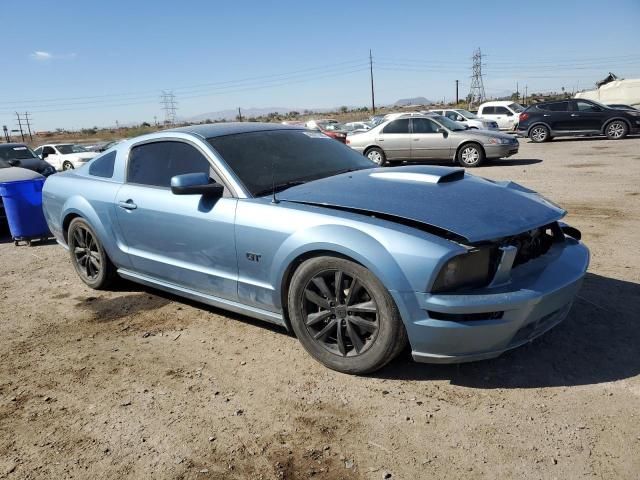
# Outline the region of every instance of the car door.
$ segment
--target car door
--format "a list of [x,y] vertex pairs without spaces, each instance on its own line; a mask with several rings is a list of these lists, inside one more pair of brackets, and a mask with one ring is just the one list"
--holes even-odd
[[388,160],[399,160],[411,158],[411,139],[409,119],[399,119],[392,121],[385,125],[381,131],[376,137],[376,143],[382,147]]
[[448,110],[445,112],[445,116],[450,119],[450,120],[455,121],[464,125],[468,125],[468,121],[461,115],[457,112],[452,110]]
[[184,141],[172,140],[139,144],[132,147],[128,158],[126,182],[117,193],[115,208],[121,235],[133,268],[136,273],[213,296],[233,300],[237,299],[237,278],[238,274],[234,234],[234,225],[237,200],[228,193],[214,201],[200,195],[176,195],[171,192],[170,181],[173,176],[188,173],[207,172],[214,181],[219,181],[206,156],[198,147]]
[[605,111],[599,106],[587,101],[581,100],[575,100],[571,102],[574,108],[570,115],[573,119],[577,130],[583,130],[600,131],[607,116]]
[[59,156],[57,151],[51,146],[44,146],[42,150],[42,158],[52,165],[57,170],[62,170],[62,163]]
[[542,112],[542,120],[549,125],[552,131],[556,132],[569,131],[573,130],[576,128],[574,124],[573,119],[569,110],[569,101],[563,101],[561,102],[557,102],[540,105],[536,108]]
[[443,159],[450,158],[451,148],[450,141],[442,133],[437,131],[442,127],[429,118],[411,118],[412,127],[411,160]]
[[503,130],[508,130],[512,129],[517,121],[517,118],[514,112],[504,106],[495,106],[495,119],[498,124],[499,128]]

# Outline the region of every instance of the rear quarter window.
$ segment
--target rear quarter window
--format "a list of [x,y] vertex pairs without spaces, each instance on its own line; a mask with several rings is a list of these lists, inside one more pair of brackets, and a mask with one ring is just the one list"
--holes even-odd
[[479,113],[481,115],[494,114],[495,112],[495,107],[491,106],[487,106],[483,108],[482,108]]
[[116,156],[116,152],[114,151],[101,156],[97,158],[92,161],[89,167],[89,174],[93,176],[104,178],[112,178],[114,172],[114,168]]

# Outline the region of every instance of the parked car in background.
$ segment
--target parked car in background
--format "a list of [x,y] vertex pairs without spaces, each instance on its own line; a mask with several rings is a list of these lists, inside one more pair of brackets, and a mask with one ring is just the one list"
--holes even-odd
[[374,115],[370,117],[369,122],[372,127],[373,127],[383,122],[384,120],[385,115]]
[[309,354],[328,368],[361,375],[382,368],[410,344],[414,360],[422,362],[451,363],[492,358],[527,343],[561,322],[569,312],[589,263],[589,251],[579,240],[579,232],[559,222],[566,212],[534,192],[512,182],[498,182],[468,175],[463,169],[414,165],[381,170],[356,152],[314,131],[280,125],[249,122],[191,126],[147,135],[124,142],[80,169],[52,176],[43,187],[43,209],[51,231],[68,250],[70,260],[82,282],[93,289],[107,288],[116,275],[198,301],[280,325],[293,331]]
[[25,168],[36,172],[44,176],[48,176],[57,172],[54,166],[42,159],[26,145],[21,143],[7,143],[5,144],[0,144],[0,168],[17,167]]
[[611,108],[603,104],[591,100],[581,99],[570,99],[559,101],[545,102],[530,106],[520,114],[518,129],[518,134],[529,137],[533,142],[539,143],[551,140],[555,137],[579,135],[605,135],[610,139],[616,140],[623,138],[630,133],[638,133],[640,129],[640,111]]
[[334,120],[319,120],[314,122],[315,124],[315,128],[307,126],[307,128],[318,130],[329,137],[339,141],[342,143],[345,143],[347,135],[347,131],[342,124]]
[[46,144],[35,149],[35,153],[43,159],[45,159],[55,167],[58,171],[67,170],[78,168],[97,155],[97,152],[90,152],[81,145],[67,144]]
[[350,122],[343,124],[344,129],[347,133],[349,135],[355,134],[367,131],[372,128],[371,124],[367,122]]
[[399,161],[450,160],[466,167],[476,167],[482,164],[485,159],[495,159],[510,156],[518,152],[519,142],[513,136],[496,131],[472,130],[446,117],[433,114],[429,115],[408,115],[386,121],[366,132],[353,136],[347,137],[347,145],[366,156],[380,166]]
[[499,130],[498,124],[495,121],[481,118],[473,113],[463,109],[437,109],[435,110],[429,110],[428,112],[443,116],[467,126],[471,129]]
[[119,142],[121,140],[115,140],[106,142],[101,142],[91,145],[83,145],[83,146],[87,151],[100,153],[105,151],[113,146]]
[[495,121],[497,123],[500,130],[514,130],[518,122],[518,117],[521,112],[524,111],[524,107],[517,103],[510,101],[490,101],[480,105],[478,109],[477,116],[486,119]]
[[611,108],[625,110],[638,111],[638,109],[632,106],[624,104],[608,104],[607,106]]
[[311,119],[313,120],[308,120],[305,124],[306,128],[311,129],[318,129],[318,124],[322,124],[324,125],[332,123],[339,123],[337,120],[333,119]]

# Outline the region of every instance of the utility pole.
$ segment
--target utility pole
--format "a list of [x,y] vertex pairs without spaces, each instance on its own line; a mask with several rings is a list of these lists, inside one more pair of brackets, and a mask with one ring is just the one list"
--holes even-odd
[[528,85],[525,85],[524,102],[525,107],[527,104],[528,87]]
[[372,52],[370,48],[370,54],[369,58],[370,64],[370,72],[371,94],[372,114],[375,115],[375,105],[374,88],[373,69]]
[[517,80],[516,85],[516,102],[519,102],[520,97],[519,96],[519,83]]
[[473,105],[482,103],[486,97],[483,83],[482,68],[482,55],[481,50],[479,47],[474,53],[472,59],[473,60],[472,67],[472,77],[469,98],[470,96],[469,109],[473,108]]
[[32,133],[30,123],[29,113],[27,112],[26,111],[24,115],[26,123],[28,132],[30,139],[30,141],[33,141]]
[[3,131],[6,142],[6,143],[10,143],[11,140],[10,136],[9,131],[6,125],[3,125]]
[[165,112],[165,123],[174,126],[176,121],[176,116],[177,104],[175,100],[175,96],[172,91],[162,91],[161,98],[161,102],[162,108]]
[[238,121],[241,122],[243,121],[241,112],[241,108],[239,106],[238,109]]
[[25,140],[23,131],[22,126],[20,114],[17,112],[15,112],[17,117],[18,125],[19,123],[19,128],[22,140],[24,142]]
[[455,80],[456,88],[455,101],[456,105],[458,104],[459,100],[459,80]]

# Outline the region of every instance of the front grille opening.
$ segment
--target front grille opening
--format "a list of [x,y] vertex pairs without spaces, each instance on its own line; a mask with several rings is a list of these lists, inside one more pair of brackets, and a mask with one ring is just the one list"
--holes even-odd
[[487,312],[477,313],[472,313],[456,314],[432,311],[427,311],[430,318],[438,320],[462,322],[470,321],[491,320],[500,319],[504,316],[504,311]]
[[564,236],[558,224],[554,223],[537,228],[503,240],[502,244],[515,246],[518,250],[513,265],[514,267],[520,265],[537,258],[547,253],[555,242],[562,241]]

